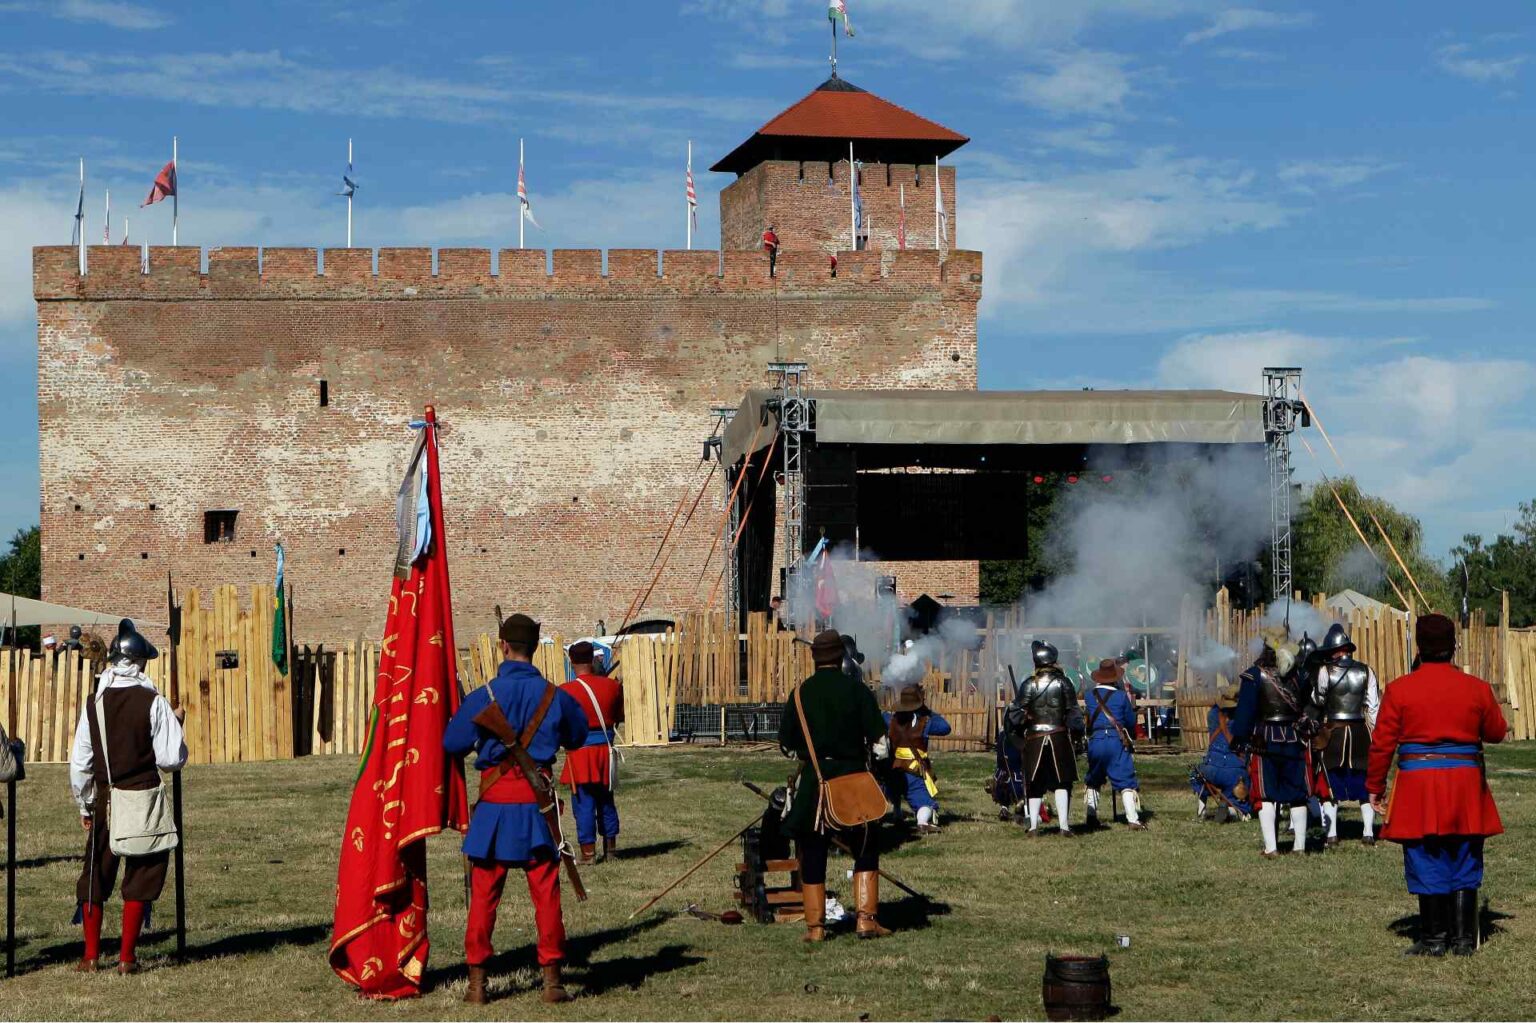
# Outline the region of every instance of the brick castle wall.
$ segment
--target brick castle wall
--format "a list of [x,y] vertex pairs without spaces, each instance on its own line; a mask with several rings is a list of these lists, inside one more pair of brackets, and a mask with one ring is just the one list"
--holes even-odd
[[[783,252],[814,249],[826,254],[850,248],[851,217],[848,162],[764,161],[723,190],[720,197],[722,243],[726,249],[760,249],[762,232],[770,223],[776,226]],[[905,189],[908,250],[935,249],[933,166],[925,165],[866,163],[862,171],[861,198],[871,237],[870,250],[896,250],[901,192]],[[954,167],[940,165],[944,203],[948,218],[947,250],[957,247]]]
[[[981,254],[925,250],[844,253],[834,281],[820,253],[786,250],[771,281],[761,252],[608,251],[528,251],[483,250],[382,249],[337,251],[305,249],[216,249],[174,248],[151,248],[145,274],[136,248],[91,247],[84,279],[69,246],[36,249],[44,598],[161,620],[167,570],[181,587],[270,581],[273,542],[285,543],[299,639],[330,642],[378,634],[394,545],[393,500],[413,437],[404,424],[433,402],[442,420],[442,465],[457,628],[465,636],[493,628],[493,606],[529,612],[568,634],[619,624],[680,498],[701,482],[700,441],[710,430],[709,406],[735,404],[775,357],[809,362],[812,386],[975,388]],[[705,564],[723,496],[715,482],[646,608],[674,612],[700,606],[719,572],[720,556]],[[234,543],[203,543],[205,511],[239,509]],[[946,566],[929,592],[965,592]],[[912,566],[895,566],[904,590],[917,585]],[[328,384],[329,406],[319,407],[321,380]]]

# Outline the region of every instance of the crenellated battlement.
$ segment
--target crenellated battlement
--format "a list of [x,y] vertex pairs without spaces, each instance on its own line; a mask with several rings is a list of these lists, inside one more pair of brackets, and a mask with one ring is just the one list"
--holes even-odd
[[222,299],[256,300],[457,299],[578,297],[648,297],[773,293],[790,298],[803,295],[851,298],[938,292],[942,298],[978,301],[981,288],[981,253],[972,251],[940,253],[932,249],[839,252],[836,278],[825,251],[788,248],[779,256],[776,276],[770,278],[766,255],[756,250],[555,249],[504,249],[497,252],[470,248],[413,248],[347,249],[218,247],[204,251],[197,247],[150,247],[145,261],[138,246],[89,246],[85,276],[78,274],[78,251],[70,245],[34,248],[34,295],[39,302],[74,301]]

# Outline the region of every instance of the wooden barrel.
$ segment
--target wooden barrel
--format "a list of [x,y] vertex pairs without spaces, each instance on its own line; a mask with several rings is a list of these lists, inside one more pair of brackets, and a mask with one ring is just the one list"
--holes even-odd
[[1081,1021],[1107,1019],[1111,1006],[1111,986],[1108,957],[1047,954],[1043,979],[1042,994],[1047,1019],[1054,1021],[1076,1020]]

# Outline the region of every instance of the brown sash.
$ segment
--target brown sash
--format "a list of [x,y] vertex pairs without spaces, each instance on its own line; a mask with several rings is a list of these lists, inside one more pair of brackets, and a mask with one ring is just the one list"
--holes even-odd
[[[526,750],[546,717],[555,697],[556,687],[552,684],[546,682],[546,688],[541,699],[528,723],[518,737],[518,744]],[[481,772],[479,788],[479,798],[483,799],[488,791],[508,773],[517,766],[509,751],[505,759]],[[487,685],[488,692],[494,702],[494,694]]]

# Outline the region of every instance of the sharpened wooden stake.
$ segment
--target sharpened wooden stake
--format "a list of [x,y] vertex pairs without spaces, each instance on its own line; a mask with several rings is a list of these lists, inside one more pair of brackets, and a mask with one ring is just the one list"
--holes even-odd
[[714,858],[732,843],[743,835],[745,831],[759,823],[764,815],[760,814],[728,838],[708,854],[692,866],[682,875],[672,882],[643,905],[629,915],[625,920],[631,920],[650,908]]

